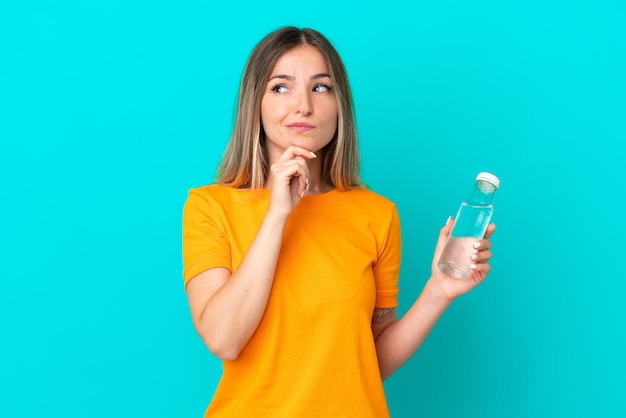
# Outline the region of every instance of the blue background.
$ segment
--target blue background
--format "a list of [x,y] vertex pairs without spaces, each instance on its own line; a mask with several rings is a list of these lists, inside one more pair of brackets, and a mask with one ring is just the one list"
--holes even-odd
[[495,201],[492,273],[482,286],[457,301],[444,315],[420,351],[385,384],[392,417],[626,417],[626,323],[623,239],[626,235],[622,204],[626,101],[626,7],[624,1],[395,1],[302,2],[106,1],[1,0],[0,17],[0,417],[200,417],[220,376],[220,365],[201,344],[192,327],[182,286],[180,246],[181,211],[188,189],[210,183],[230,131],[237,84],[248,52],[266,33],[284,25],[309,26],[321,31],[335,44],[347,66],[356,103],[364,179],[372,189],[397,203],[403,227],[400,312],[407,310],[427,278],[438,230],[467,194],[478,171],[493,171],[503,181]]

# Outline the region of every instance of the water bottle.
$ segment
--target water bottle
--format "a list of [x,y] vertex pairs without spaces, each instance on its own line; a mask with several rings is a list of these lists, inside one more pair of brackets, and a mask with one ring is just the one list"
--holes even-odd
[[439,269],[447,275],[461,280],[470,274],[471,255],[477,251],[473,246],[476,240],[482,239],[489,224],[493,213],[492,199],[499,186],[499,179],[491,173],[482,172],[477,175],[474,187],[468,199],[462,203],[456,215],[453,227],[437,264]]

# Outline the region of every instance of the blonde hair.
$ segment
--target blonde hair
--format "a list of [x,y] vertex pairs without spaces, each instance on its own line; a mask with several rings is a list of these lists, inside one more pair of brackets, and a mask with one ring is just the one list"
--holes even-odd
[[347,190],[360,187],[359,162],[352,98],[345,69],[339,55],[327,39],[317,31],[292,27],[285,27],[270,33],[255,46],[248,59],[244,69],[239,89],[233,130],[219,166],[216,179],[219,184],[242,189],[256,189],[263,188],[267,179],[269,164],[265,147],[266,138],[261,123],[260,111],[261,101],[271,72],[279,58],[285,53],[300,45],[310,45],[316,47],[322,54],[327,64],[338,105],[338,122],[335,136],[324,149],[322,165],[322,180],[340,190]]

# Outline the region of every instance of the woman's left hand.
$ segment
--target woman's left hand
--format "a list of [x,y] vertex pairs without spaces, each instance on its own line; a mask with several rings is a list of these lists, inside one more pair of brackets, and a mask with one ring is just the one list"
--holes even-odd
[[490,224],[487,229],[483,239],[476,241],[478,247],[475,254],[476,259],[471,261],[473,267],[468,277],[461,279],[452,278],[441,272],[437,266],[438,261],[444,246],[453,226],[453,222],[451,218],[445,226],[441,228],[432,263],[431,269],[432,273],[431,277],[431,281],[438,286],[443,293],[450,301],[468,292],[481,283],[489,273],[490,269],[488,262],[492,255],[491,250],[491,243],[489,239],[495,230],[495,224]]

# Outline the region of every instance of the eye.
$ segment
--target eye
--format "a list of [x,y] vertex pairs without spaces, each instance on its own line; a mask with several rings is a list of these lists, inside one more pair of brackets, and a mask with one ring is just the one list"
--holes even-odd
[[271,90],[272,91],[276,93],[284,93],[288,91],[287,86],[286,86],[282,84],[279,84],[272,87]]
[[331,91],[332,89],[332,87],[326,84],[321,83],[314,86],[313,91],[320,93],[326,93]]

